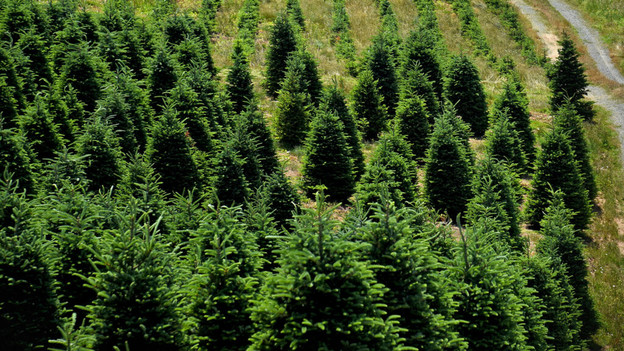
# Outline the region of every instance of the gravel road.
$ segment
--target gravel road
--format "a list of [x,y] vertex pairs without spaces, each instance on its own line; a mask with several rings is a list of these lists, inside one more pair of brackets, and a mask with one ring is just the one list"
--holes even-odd
[[[608,50],[599,37],[599,33],[588,25],[577,11],[572,8],[562,0],[548,0],[553,7],[574,27],[583,41],[590,55],[595,62],[599,71],[607,78],[620,84],[624,85],[624,76],[617,70],[610,57]],[[591,85],[588,90],[588,98],[593,100],[599,105],[610,111],[612,115],[612,120],[618,132],[621,146],[621,155],[624,160],[624,103],[611,97],[603,88]],[[552,37],[556,35],[550,31],[542,18],[538,12],[523,0],[510,0],[531,23],[540,38],[545,44],[550,52],[557,49],[556,44],[553,44]]]

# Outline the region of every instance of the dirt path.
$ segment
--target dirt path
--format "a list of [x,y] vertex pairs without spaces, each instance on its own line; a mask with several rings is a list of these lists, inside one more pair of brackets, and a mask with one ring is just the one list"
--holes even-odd
[[[620,72],[616,69],[610,58],[608,50],[601,40],[597,31],[589,27],[578,12],[561,0],[548,0],[553,7],[575,28],[586,46],[589,53],[592,58],[596,63],[598,69],[605,77],[618,83],[624,85],[624,78]],[[612,115],[612,120],[618,132],[621,146],[621,155],[624,160],[624,103],[611,97],[606,90],[598,86],[589,86],[588,97],[593,100],[599,105],[610,111]],[[540,38],[544,43],[548,49],[549,58],[558,49],[556,41],[557,36],[549,29],[541,15],[532,7],[523,0],[510,0],[530,22]]]

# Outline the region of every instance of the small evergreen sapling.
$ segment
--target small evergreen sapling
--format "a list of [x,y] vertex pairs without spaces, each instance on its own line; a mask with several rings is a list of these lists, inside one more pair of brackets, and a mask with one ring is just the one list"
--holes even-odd
[[526,169],[526,161],[521,142],[516,129],[514,123],[510,121],[509,115],[505,112],[492,116],[491,128],[486,132],[486,151],[489,157],[502,161],[507,162],[512,169],[519,174],[523,174]]
[[276,97],[279,90],[286,71],[287,61],[291,53],[297,49],[297,35],[290,16],[286,11],[282,11],[278,15],[271,30],[269,41],[269,45],[266,56],[266,61],[265,86],[270,96]]
[[359,75],[357,83],[352,92],[352,103],[351,107],[353,115],[359,126],[362,136],[365,141],[373,141],[377,139],[380,133],[387,129],[387,109],[383,103],[383,99],[372,73],[368,70],[362,70]]
[[311,102],[310,97],[305,88],[304,78],[302,74],[303,69],[302,64],[298,66],[291,66],[292,69],[287,71],[286,76],[279,92],[278,103],[278,109],[275,116],[278,139],[283,146],[287,148],[292,148],[302,144],[307,134],[311,118],[310,113]]
[[318,186],[324,186],[328,195],[328,200],[338,202],[346,202],[353,193],[355,184],[352,165],[341,122],[334,113],[319,110],[311,125],[311,129],[305,144],[306,150],[302,166],[303,183],[309,197],[317,191]]
[[428,145],[428,138],[430,133],[431,127],[429,123],[430,118],[423,100],[417,95],[413,97],[400,100],[397,108],[395,122],[400,133],[405,135],[406,139],[410,144],[412,152],[416,160],[422,160],[425,156]]
[[371,72],[373,79],[376,83],[379,93],[383,98],[383,103],[386,107],[389,115],[393,117],[398,99],[398,95],[399,89],[396,74],[395,59],[389,49],[386,35],[382,33],[376,37],[368,50],[366,61],[366,70]]
[[244,204],[245,200],[249,195],[248,182],[245,177],[244,166],[244,162],[241,157],[231,144],[226,144],[222,151],[217,155],[216,164],[216,178],[214,186],[216,192],[217,200],[227,206],[240,205]]
[[36,158],[40,161],[54,158],[56,151],[59,151],[63,143],[63,141],[58,131],[58,126],[52,122],[52,118],[42,97],[38,96],[33,104],[27,108],[26,115],[20,119],[20,127]]
[[249,66],[249,62],[243,41],[239,40],[235,40],[232,56],[233,65],[227,75],[227,90],[232,106],[234,112],[240,113],[246,109],[248,105],[253,102],[254,98],[253,84]]

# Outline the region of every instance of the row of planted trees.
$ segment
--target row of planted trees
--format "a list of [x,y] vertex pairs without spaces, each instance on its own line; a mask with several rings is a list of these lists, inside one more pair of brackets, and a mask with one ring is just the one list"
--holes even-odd
[[[0,157],[5,167],[0,197],[0,285],[0,338],[3,349],[26,350],[42,346],[63,349],[217,349],[221,350],[356,349],[580,349],[598,326],[585,279],[587,272],[580,241],[590,218],[590,203],[596,193],[576,101],[555,100],[555,125],[536,154],[523,87],[512,68],[489,116],[477,70],[465,55],[447,59],[429,3],[419,0],[423,23],[403,41],[390,2],[380,1],[381,30],[362,57],[353,56],[344,1],[334,2],[335,44],[358,83],[348,97],[338,86],[323,87],[315,61],[301,38],[306,25],[298,1],[288,1],[272,27],[267,56],[264,88],[278,102],[273,124],[280,147],[304,146],[301,190],[317,207],[307,210],[279,163],[275,145],[255,96],[249,66],[260,16],[258,1],[244,0],[238,19],[238,33],[224,87],[217,78],[210,52],[210,36],[219,1],[205,1],[197,15],[177,12],[170,2],[158,2],[149,17],[137,17],[128,1],[108,0],[97,15],[67,1],[40,4],[3,0],[2,12],[3,46],[0,50]],[[534,173],[525,216],[544,236],[531,256],[520,233],[519,203],[523,191],[516,178]],[[486,138],[486,155],[477,159],[469,143],[472,135]],[[467,230],[439,222],[441,212],[454,220],[464,217]],[[352,205],[339,222],[328,201]],[[363,155],[362,140],[377,143],[367,163]],[[575,95],[553,83],[554,97]],[[570,41],[563,43],[568,52],[573,66],[576,54]],[[419,190],[418,168],[424,176]]]

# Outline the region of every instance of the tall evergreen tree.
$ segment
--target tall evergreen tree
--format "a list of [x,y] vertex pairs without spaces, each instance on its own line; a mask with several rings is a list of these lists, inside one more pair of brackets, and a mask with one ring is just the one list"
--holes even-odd
[[277,157],[275,145],[272,137],[264,117],[255,103],[248,106],[247,109],[240,114],[240,123],[245,125],[249,134],[249,137],[255,140],[257,144],[259,161],[263,173],[270,174],[279,167],[279,161]]
[[281,88],[279,92],[278,103],[278,110],[275,117],[278,139],[283,146],[287,148],[291,148],[300,145],[304,140],[308,131],[310,120],[310,105],[311,103],[309,94],[304,90],[305,84],[303,81],[302,70],[293,66],[293,69],[287,71]]
[[137,141],[135,137],[136,133],[133,121],[131,118],[131,112],[135,107],[128,104],[121,92],[115,86],[110,89],[105,90],[103,99],[98,102],[99,108],[96,113],[100,120],[110,119],[112,125],[115,133],[119,138],[119,143],[124,153],[129,154],[134,154],[137,150]]
[[387,110],[383,103],[383,98],[379,91],[377,84],[371,72],[367,70],[362,70],[359,75],[357,83],[352,92],[352,103],[351,107],[353,115],[358,124],[364,140],[369,141],[376,140],[381,132],[387,129]]
[[57,125],[54,124],[43,100],[41,97],[37,97],[34,103],[28,108],[24,117],[20,119],[20,126],[36,158],[41,161],[47,159],[52,159],[56,151],[60,150],[62,143],[62,139],[59,135]]
[[466,151],[466,147],[458,137],[450,119],[455,117],[447,113],[436,119],[426,155],[425,166],[424,193],[430,205],[437,210],[447,212],[453,221],[461,213],[465,211],[468,201],[472,196],[470,185],[472,176],[471,163]]
[[591,107],[591,103],[582,100],[587,93],[588,83],[585,73],[585,69],[579,59],[579,54],[574,43],[565,31],[562,37],[558,43],[560,47],[557,59],[547,73],[549,80],[549,86],[551,90],[551,98],[550,102],[552,111],[555,112],[568,100],[572,103],[577,111],[582,115],[585,120],[591,120],[594,114]]
[[259,145],[257,140],[250,133],[247,125],[244,120],[238,118],[235,122],[234,126],[231,131],[230,142],[228,146],[233,148],[241,158],[243,169],[243,173],[251,191],[255,191],[262,184],[262,178],[264,174],[259,151]]
[[406,136],[407,141],[410,143],[411,149],[416,159],[424,159],[428,143],[428,137],[430,133],[429,116],[423,100],[418,95],[414,97],[400,100],[397,109],[395,122],[400,133]]
[[84,104],[85,110],[91,112],[95,110],[97,101],[101,95],[101,75],[94,60],[97,55],[93,55],[89,50],[85,44],[81,44],[69,53],[67,58],[64,63],[58,83],[63,87],[70,85],[76,90],[78,100]]
[[506,111],[493,116],[491,126],[486,133],[486,151],[488,155],[498,160],[508,162],[511,168],[519,174],[523,174],[526,169],[526,160],[518,133],[513,122],[512,123]]
[[271,30],[269,45],[266,56],[266,61],[265,86],[270,96],[276,97],[281,85],[281,82],[285,75],[287,63],[290,54],[297,49],[297,36],[288,12],[282,10],[278,15]]
[[547,135],[537,156],[534,175],[532,181],[532,189],[527,200],[526,215],[530,224],[537,227],[540,223],[552,199],[552,190],[561,190],[564,195],[563,204],[573,212],[572,221],[576,230],[583,231],[588,225],[592,214],[589,200],[578,165],[575,155],[571,149],[569,140],[561,128],[556,128]]
[[527,167],[531,166],[535,160],[535,137],[530,125],[530,114],[528,108],[528,100],[525,92],[520,82],[512,77],[508,78],[503,87],[503,91],[495,98],[492,114],[496,116],[499,113],[507,113],[514,127],[518,134],[527,163]]
[[300,203],[299,195],[298,194],[281,169],[277,169],[265,178],[262,189],[265,193],[267,198],[267,205],[276,223],[280,226],[285,226],[290,227],[288,221],[293,218],[293,213],[298,207]]
[[411,98],[418,96],[424,100],[426,110],[429,116],[429,123],[433,125],[434,116],[437,115],[440,109],[439,102],[433,85],[421,68],[419,62],[415,62],[412,66],[404,66],[401,71],[401,79],[399,89],[399,101]]
[[393,117],[398,99],[398,81],[396,75],[395,59],[389,49],[389,43],[386,42],[387,36],[382,34],[375,37],[368,51],[366,61],[366,70],[371,72],[373,78],[376,82],[379,92],[383,98],[383,103],[386,107],[389,115]]
[[317,208],[304,210],[304,214],[296,216],[295,227],[280,252],[279,266],[274,274],[269,275],[252,309],[252,318],[258,327],[257,332],[252,337],[250,350],[288,350],[292,348],[311,350],[393,350],[398,346],[396,321],[383,319],[384,312],[381,305],[383,290],[375,280],[370,264],[356,256],[362,245],[347,241],[333,232],[337,224],[331,219],[331,210],[326,210],[322,196],[317,198]]
[[477,69],[467,56],[461,55],[452,58],[448,65],[444,81],[444,92],[445,98],[455,105],[458,113],[470,126],[475,136],[479,137],[483,136],[488,126],[487,106],[483,89],[480,81],[479,74]]
[[182,121],[188,134],[192,140],[193,146],[204,152],[210,152],[214,151],[214,143],[210,128],[206,119],[206,109],[201,102],[198,95],[189,85],[187,79],[180,79],[174,88],[170,89],[170,93],[167,99],[167,103],[175,108],[178,113],[178,119]]
[[326,89],[323,99],[321,107],[331,113],[334,113],[339,119],[343,126],[343,130],[349,150],[350,157],[352,161],[355,180],[359,180],[365,169],[364,158],[360,137],[355,119],[354,118],[346,103],[346,98],[341,90],[336,86],[334,85]]
[[406,39],[403,44],[401,55],[401,65],[403,70],[413,67],[418,64],[425,75],[432,84],[438,100],[442,98],[443,90],[443,79],[442,70],[440,66],[439,60],[432,46],[428,45],[426,38],[427,33],[423,29],[419,29],[412,31]]
[[87,165],[85,170],[87,178],[90,180],[90,188],[95,191],[99,190],[103,187],[107,189],[117,184],[120,178],[121,172],[121,149],[118,138],[115,134],[113,127],[107,120],[95,117],[86,123],[82,134],[77,141],[77,154],[84,157]]
[[317,107],[321,99],[323,87],[318,72],[317,63],[313,55],[301,46],[297,51],[293,52],[290,57],[287,64],[287,71],[294,69],[301,69],[302,85],[302,89],[309,94],[311,103],[313,103]]
[[582,121],[580,117],[576,112],[571,102],[565,102],[558,110],[554,118],[554,126],[561,129],[567,134],[571,148],[575,155],[579,166],[579,170],[582,176],[584,185],[588,192],[589,200],[593,201],[597,194],[597,188],[593,169],[590,161],[588,145]]
[[226,206],[231,206],[236,204],[240,205],[244,204],[245,200],[249,196],[248,181],[246,180],[243,166],[244,162],[231,144],[226,144],[222,151],[217,156],[216,174],[217,176],[214,186],[218,200]]
[[589,292],[587,277],[589,272],[583,253],[583,246],[575,231],[574,225],[572,224],[573,214],[565,205],[565,194],[560,190],[552,193],[552,199],[541,222],[542,232],[544,239],[538,243],[538,251],[553,258],[558,263],[566,267],[570,284],[574,291],[574,296],[579,300],[582,324],[579,336],[588,341],[600,326],[592,297]]
[[147,81],[148,88],[150,92],[150,102],[152,109],[158,112],[162,111],[163,107],[163,101],[167,92],[175,86],[177,79],[177,75],[174,62],[167,48],[163,45],[159,48],[158,48],[155,56],[152,60]]
[[152,129],[152,133],[146,151],[149,159],[152,163],[155,171],[160,175],[162,183],[162,189],[170,193],[176,192],[181,193],[185,190],[189,190],[198,185],[198,178],[197,167],[191,153],[190,142],[185,133],[186,132],[182,123],[177,116],[177,112],[171,107],[167,107],[154,123]]
[[331,112],[319,110],[311,124],[311,129],[305,144],[306,150],[302,167],[303,184],[309,197],[317,191],[317,186],[325,186],[328,200],[338,202],[346,202],[354,191],[355,184],[352,165],[342,125],[337,116]]
[[239,113],[245,110],[248,104],[254,100],[253,85],[247,55],[243,41],[239,40],[235,40],[232,56],[233,65],[227,76],[227,91],[229,95],[232,106],[234,112]]

